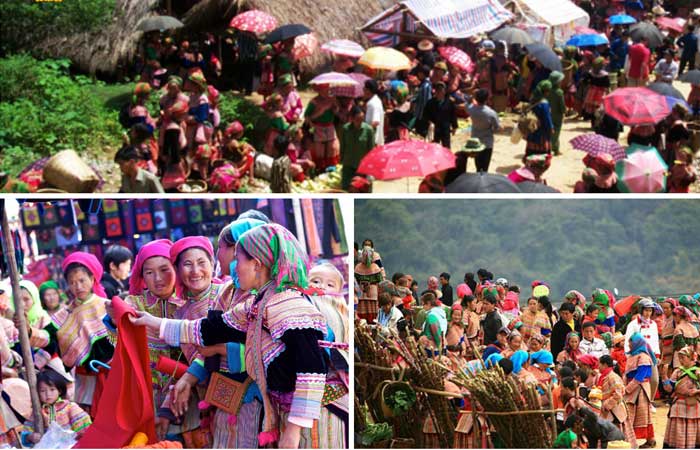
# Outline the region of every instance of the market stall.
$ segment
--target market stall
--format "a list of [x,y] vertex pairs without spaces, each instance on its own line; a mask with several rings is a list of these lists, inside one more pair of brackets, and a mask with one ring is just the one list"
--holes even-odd
[[510,10],[524,23],[529,34],[537,41],[549,44],[562,44],[575,34],[575,27],[587,27],[590,22],[589,14],[569,0],[559,0],[555,2],[548,0],[509,0],[505,6]]

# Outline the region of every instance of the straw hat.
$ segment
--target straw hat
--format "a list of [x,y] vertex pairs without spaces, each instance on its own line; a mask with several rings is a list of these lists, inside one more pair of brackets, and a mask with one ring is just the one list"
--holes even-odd
[[75,381],[72,375],[66,371],[61,359],[57,357],[54,357],[45,365],[60,375],[70,383],[72,383]]
[[420,51],[429,51],[433,50],[434,46],[434,45],[431,41],[427,39],[424,39],[419,42],[417,46]]
[[659,5],[656,6],[652,8],[652,13],[657,16],[664,16],[670,14],[666,11],[665,11],[663,7]]

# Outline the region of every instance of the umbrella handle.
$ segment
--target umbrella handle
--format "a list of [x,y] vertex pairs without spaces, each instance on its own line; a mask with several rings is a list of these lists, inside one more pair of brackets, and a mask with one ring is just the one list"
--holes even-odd
[[90,369],[95,372],[98,373],[101,367],[102,368],[106,368],[107,370],[111,370],[111,366],[101,361],[97,360],[91,360],[89,364]]

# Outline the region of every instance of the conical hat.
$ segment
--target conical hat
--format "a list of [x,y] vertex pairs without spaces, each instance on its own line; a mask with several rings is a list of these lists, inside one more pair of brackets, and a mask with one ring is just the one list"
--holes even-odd
[[56,372],[64,378],[71,383],[75,381],[72,375],[67,372],[66,371],[61,359],[57,357],[52,358],[45,366]]

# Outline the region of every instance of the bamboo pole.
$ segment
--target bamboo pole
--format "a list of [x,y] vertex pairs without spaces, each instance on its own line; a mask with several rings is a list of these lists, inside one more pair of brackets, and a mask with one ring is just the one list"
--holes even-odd
[[[556,415],[554,409],[551,412],[550,421],[551,419],[552,433],[551,431],[552,442],[557,438]],[[551,383],[547,383],[547,389],[549,401],[550,408],[554,406],[552,388]]]
[[15,312],[19,328],[19,336],[22,353],[26,370],[26,381],[28,382],[33,410],[32,414],[37,433],[43,434],[45,430],[41,413],[41,407],[36,384],[36,373],[33,363],[32,352],[29,339],[28,328],[28,324],[25,317],[24,305],[21,299],[21,292],[19,282],[19,276],[17,264],[15,257],[15,250],[9,226],[9,220],[6,209],[2,207],[3,211],[2,218],[3,241],[8,262]]

